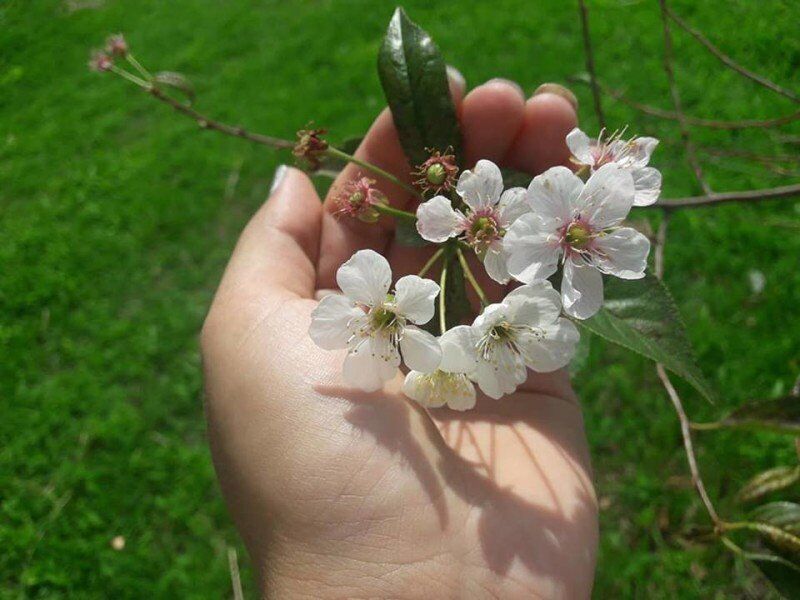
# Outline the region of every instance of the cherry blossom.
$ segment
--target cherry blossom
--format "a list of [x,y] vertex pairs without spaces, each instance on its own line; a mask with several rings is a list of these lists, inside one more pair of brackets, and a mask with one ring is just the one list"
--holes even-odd
[[396,375],[402,358],[410,369],[431,373],[438,367],[442,356],[441,348],[433,335],[408,323],[420,325],[429,321],[434,315],[434,301],[440,290],[436,282],[413,275],[401,277],[390,294],[392,275],[389,264],[383,256],[371,250],[360,250],[339,268],[336,278],[343,295],[334,294],[325,297],[313,311],[309,335],[318,346],[326,350],[347,349],[348,353],[343,364],[343,377],[346,383],[366,391],[375,391]]
[[474,365],[461,359],[463,353],[459,346],[464,341],[457,327],[445,332],[439,339],[442,352],[442,359],[438,368],[430,374],[412,370],[406,376],[403,387],[403,393],[425,407],[434,408],[446,405],[451,409],[463,411],[474,407],[476,400],[476,393],[474,385],[468,376]]
[[509,226],[529,209],[525,201],[525,188],[513,188],[503,191],[503,179],[499,168],[489,160],[479,160],[473,170],[464,170],[459,179],[455,190],[465,203],[464,212],[453,207],[450,200],[443,196],[436,196],[420,205],[417,211],[417,230],[423,239],[440,244],[450,238],[458,237],[471,246],[483,262],[489,276],[497,282],[506,283],[510,278],[506,265],[506,256],[503,246],[503,238]]
[[602,134],[595,140],[589,138],[587,134],[575,127],[566,137],[566,142],[573,156],[573,163],[588,167],[591,173],[608,164],[614,163],[632,173],[635,189],[634,206],[646,206],[655,203],[660,195],[662,179],[661,173],[657,169],[647,166],[651,155],[659,142],[655,137],[634,137],[628,140],[622,140],[622,133],[615,134],[604,140]]
[[631,228],[618,226],[626,217],[633,203],[634,183],[630,172],[615,164],[608,164],[597,170],[586,183],[565,167],[554,167],[534,178],[529,187],[527,199],[533,211],[518,219],[510,228],[505,238],[509,272],[524,284],[551,277],[557,270],[559,259],[563,260],[562,299],[565,312],[575,318],[586,319],[595,314],[603,303],[602,273],[626,279],[643,278],[650,244],[646,236]]
[[533,284],[521,286],[509,293],[501,303],[489,305],[475,320],[471,326],[457,326],[447,332],[452,347],[448,349],[447,367],[449,371],[465,373],[476,382],[484,394],[495,399],[511,393],[527,378],[526,367],[538,372],[550,372],[567,365],[574,355],[579,336],[575,324],[561,316],[561,302],[558,294],[547,281],[539,281]]

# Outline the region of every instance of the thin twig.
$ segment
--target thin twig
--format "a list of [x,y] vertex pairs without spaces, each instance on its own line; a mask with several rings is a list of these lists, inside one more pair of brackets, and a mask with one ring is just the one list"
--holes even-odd
[[[693,483],[700,498],[716,528],[720,527],[722,522],[708,495],[698,467],[692,440],[690,423],[681,400],[670,379],[662,363],[656,363],[656,372],[671,400],[679,420],[687,460]],[[668,224],[668,214],[661,223],[656,238],[656,246],[654,256],[656,277],[662,278],[664,271],[664,248]]]
[[[767,119],[721,120],[703,118],[684,114],[683,118],[688,125],[725,130],[734,130],[752,128],[771,128],[776,127],[800,120],[800,110],[778,117]],[[597,84],[600,90],[612,98],[642,113],[659,118],[678,121],[680,117],[676,112],[667,110],[630,99],[621,91],[612,89],[598,80]],[[587,84],[585,80],[571,77],[571,81]]]
[[243,600],[244,596],[241,581],[238,563],[238,559],[236,549],[229,546],[227,551],[232,588],[234,600]]
[[688,208],[694,208],[733,202],[758,202],[767,200],[786,199],[800,196],[800,183],[777,187],[743,191],[725,192],[716,192],[706,195],[660,200],[650,207],[655,208],[670,210]]
[[680,128],[681,137],[685,145],[687,159],[694,173],[697,180],[706,195],[711,194],[712,190],[704,178],[702,168],[698,160],[685,117],[683,113],[679,90],[675,78],[673,64],[673,51],[672,40],[667,10],[666,0],[659,0],[662,16],[662,27],[664,43],[664,51],[663,62],[673,104]]
[[169,96],[158,87],[150,86],[145,89],[151,96],[172,107],[178,112],[194,119],[201,128],[215,130],[236,137],[242,138],[260,144],[281,149],[294,148],[295,142],[248,131],[242,127],[229,125],[212,119],[198,112],[189,106]]
[[595,69],[594,56],[591,40],[588,17],[588,9],[584,0],[578,0],[581,18],[584,50],[587,71],[589,75],[592,91],[594,108],[601,130],[606,129],[606,123],[601,101],[601,95]]
[[763,76],[749,70],[739,64],[718,48],[701,32],[690,25],[669,8],[667,8],[666,13],[677,25],[696,39],[713,55],[724,64],[744,77],[753,81],[760,85],[796,102],[800,103],[800,96],[793,92],[775,83]]

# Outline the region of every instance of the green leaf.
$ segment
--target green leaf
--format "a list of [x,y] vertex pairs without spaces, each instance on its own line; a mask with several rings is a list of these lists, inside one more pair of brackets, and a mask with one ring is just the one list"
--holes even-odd
[[195,94],[194,86],[188,78],[180,73],[168,71],[163,71],[155,74],[153,78],[156,83],[165,85],[182,93],[191,105],[194,102]]
[[793,534],[788,532],[781,528],[765,523],[754,522],[747,524],[749,529],[757,532],[767,544],[785,558],[795,561],[800,558],[800,538]]
[[448,258],[448,272],[445,284],[446,318],[446,324],[448,329],[461,324],[466,317],[470,315],[472,311],[466,291],[464,271],[455,255],[451,254]]
[[395,234],[394,241],[402,246],[413,247],[423,247],[429,245],[430,243],[422,238],[419,234],[416,228],[416,224],[413,222],[398,219],[396,222]]
[[778,501],[765,504],[756,508],[751,513],[752,520],[763,522],[780,528],[790,533],[796,534],[800,533],[800,504],[787,501]]
[[738,408],[720,422],[719,426],[726,426],[769,429],[776,432],[796,435],[800,435],[800,398],[792,395],[781,398],[755,402],[746,404]]
[[595,316],[587,320],[577,320],[577,324],[602,337],[662,364],[668,369],[684,379],[706,398],[713,401],[717,396],[698,367],[682,321],[675,303],[663,283],[649,273],[641,280],[625,280],[609,277],[605,282],[604,305]]
[[737,494],[737,499],[741,502],[747,502],[761,497],[767,494],[790,486],[796,483],[800,478],[800,466],[781,466],[760,473],[754,477],[741,488]]
[[459,163],[461,163],[461,135],[453,101],[450,94],[445,62],[430,35],[410,20],[402,9],[398,7],[390,22],[378,58],[378,67],[381,83],[395,123],[404,152],[412,165],[421,164],[428,156],[427,148],[444,151],[451,146]]
[[779,556],[768,554],[748,554],[743,555],[757,567],[779,594],[788,599],[800,598],[800,568],[791,562]]

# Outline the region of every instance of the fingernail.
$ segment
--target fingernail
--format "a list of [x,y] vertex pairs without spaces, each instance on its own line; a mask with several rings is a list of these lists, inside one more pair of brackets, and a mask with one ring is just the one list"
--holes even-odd
[[497,83],[501,83],[513,87],[524,100],[525,94],[523,89],[517,82],[504,78],[494,78],[486,82],[488,84]]
[[288,167],[284,164],[280,164],[277,168],[274,173],[270,188],[270,195],[274,194],[284,179],[288,171]]
[[453,81],[458,88],[464,92],[466,85],[466,81],[464,77],[460,71],[451,65],[447,65],[446,70],[448,78]]
[[534,93],[534,96],[545,93],[549,93],[557,95],[568,101],[577,112],[578,108],[578,99],[572,91],[562,85],[555,83],[544,83],[537,88]]

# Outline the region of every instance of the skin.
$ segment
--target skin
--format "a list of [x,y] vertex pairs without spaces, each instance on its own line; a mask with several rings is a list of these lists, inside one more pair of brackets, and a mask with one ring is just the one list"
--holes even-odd
[[[207,399],[206,409],[214,463],[227,504],[248,549],[264,598],[588,598],[593,582],[597,541],[597,509],[581,412],[566,373],[532,374],[516,393],[496,402],[481,396],[474,411],[423,410],[400,394],[401,375],[381,392],[368,394],[347,388],[340,375],[344,352],[326,352],[316,347],[306,335],[320,292],[335,287],[335,272],[357,249],[374,248],[390,260],[395,278],[418,271],[431,250],[395,245],[390,219],[375,225],[334,217],[331,196],[322,204],[306,175],[290,168],[270,197],[245,228],[228,265],[203,328],[202,341]],[[452,89],[462,126],[468,164],[484,158],[535,174],[568,159],[564,136],[578,122],[572,105],[562,96],[544,92],[526,100],[516,85],[494,80],[465,94],[454,79]],[[357,155],[399,175],[409,172],[388,110],[378,115]],[[377,182],[395,206],[414,211],[414,200],[394,186]],[[499,299],[506,290],[481,278],[492,299]],[[350,164],[332,190],[360,172]]]

